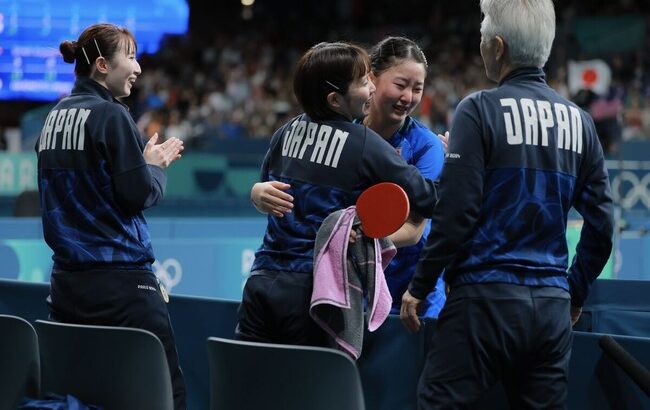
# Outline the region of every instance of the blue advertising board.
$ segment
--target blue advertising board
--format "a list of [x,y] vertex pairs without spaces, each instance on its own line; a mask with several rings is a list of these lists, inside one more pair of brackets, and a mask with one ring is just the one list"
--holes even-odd
[[[265,217],[248,218],[151,218],[149,222],[156,260],[153,266],[156,274],[173,294],[179,294],[239,300],[243,286],[249,274],[255,251],[261,244],[266,224]],[[51,251],[42,238],[39,219],[0,218],[0,277],[30,281],[48,281],[51,268]],[[617,253],[612,257],[600,277],[610,279],[650,279],[650,235],[636,234],[627,234],[618,239]],[[569,224],[567,240],[571,258],[579,237],[581,222],[574,221]]]
[[[155,247],[156,260],[153,265],[154,270],[159,279],[165,284],[169,293],[239,300],[243,286],[248,276],[255,249],[260,245],[260,238],[238,238],[222,239],[169,239],[155,240]],[[0,260],[2,264],[0,271],[0,278],[15,279],[27,281],[48,281],[52,264],[51,258],[52,252],[42,239],[24,239],[8,240],[0,240]]]

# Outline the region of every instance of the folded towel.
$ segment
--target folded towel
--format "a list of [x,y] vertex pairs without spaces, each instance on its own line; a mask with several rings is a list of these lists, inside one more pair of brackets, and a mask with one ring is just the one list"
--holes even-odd
[[315,247],[314,277],[310,313],[315,322],[334,338],[338,346],[356,359],[360,356],[363,340],[364,307],[363,303],[364,289],[368,305],[368,329],[373,332],[382,324],[390,312],[392,301],[385,279],[383,270],[390,262],[396,253],[396,249],[390,240],[359,237],[355,243],[349,244],[350,231],[359,223],[356,217],[356,210],[354,206],[333,213],[324,220],[316,236]]

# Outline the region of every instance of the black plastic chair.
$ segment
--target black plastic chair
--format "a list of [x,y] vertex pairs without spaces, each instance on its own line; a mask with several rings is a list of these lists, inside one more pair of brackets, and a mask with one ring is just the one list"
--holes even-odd
[[20,317],[7,315],[0,315],[0,409],[15,409],[25,396],[37,397],[39,394],[40,372],[38,342],[36,332],[30,323]]
[[208,337],[213,336],[227,338],[233,338],[237,321],[237,310],[240,302],[219,299],[178,295],[171,294],[168,306],[170,318],[173,324],[177,349],[187,391],[187,408],[191,410],[195,409],[204,410],[209,408],[209,369],[205,344]]
[[365,406],[359,375],[355,362],[348,356],[336,350],[323,348],[247,342],[210,337],[207,342],[210,377],[210,410],[306,410],[364,410]]
[[82,325],[61,323],[37,320],[35,325],[38,333],[41,359],[42,383],[42,393],[71,394],[87,404],[98,405],[107,410],[162,410],[173,409],[172,387],[164,349],[158,338],[152,333],[141,329],[117,327]]
[[48,318],[48,311],[46,299],[49,294],[50,288],[49,282],[27,282],[20,280],[0,278],[0,314],[14,315],[22,318],[32,323],[38,319],[44,319]]
[[424,330],[416,333],[406,332],[398,315],[390,315],[378,330],[373,332],[365,331],[363,342],[363,350],[361,356],[357,362],[365,395],[365,403],[369,409],[378,410],[400,410],[417,408],[417,388],[419,377],[425,360],[427,343],[435,328],[435,321],[428,319],[423,323]]

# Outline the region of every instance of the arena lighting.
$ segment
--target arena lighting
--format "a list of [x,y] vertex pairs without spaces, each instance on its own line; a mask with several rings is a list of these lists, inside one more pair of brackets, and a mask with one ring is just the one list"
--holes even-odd
[[254,4],[255,0],[241,0],[241,4],[244,6],[252,6]]

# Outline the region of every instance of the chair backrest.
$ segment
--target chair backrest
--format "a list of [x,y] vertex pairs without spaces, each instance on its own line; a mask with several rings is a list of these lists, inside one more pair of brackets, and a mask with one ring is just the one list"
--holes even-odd
[[240,302],[211,298],[171,295],[168,307],[170,318],[173,324],[180,365],[183,371],[187,395],[187,409],[209,409],[209,372],[206,347],[205,348],[206,339],[211,336],[227,338],[233,338],[238,319],[237,310]]
[[417,387],[419,378],[425,359],[427,342],[435,327],[435,320],[428,319],[423,323],[424,330],[416,333],[410,333],[406,331],[398,315],[389,315],[380,328],[373,332],[365,330],[363,344],[363,351],[357,363],[363,386],[366,406],[370,409],[376,410],[417,409]]
[[38,319],[46,319],[48,316],[48,311],[46,299],[49,294],[50,288],[49,282],[26,282],[21,280],[5,279],[0,279],[0,314],[5,314],[18,316],[30,322],[33,322]]
[[38,342],[36,332],[30,323],[19,317],[7,315],[0,315],[0,409],[15,409],[25,396],[37,397],[39,395],[40,373]]
[[[573,332],[573,341],[569,371],[569,390],[567,404],[568,409],[586,408],[596,410],[621,409],[650,410],[650,401],[643,391],[634,382],[598,345],[598,339],[602,334],[595,333]],[[613,336],[617,342],[641,364],[646,368],[650,368],[650,338],[623,336]]]
[[247,342],[210,337],[207,342],[210,377],[210,410],[305,410],[361,410],[365,408],[359,373],[353,360],[341,352],[331,349],[310,347]]
[[13,217],[40,217],[41,213],[39,191],[37,190],[27,190],[20,193],[16,198],[13,211]]
[[119,327],[97,326],[59,323],[37,320],[35,324],[38,333],[41,359],[42,385],[42,393],[72,394],[85,403],[100,406],[107,410],[165,410],[173,408],[171,381],[164,349],[160,341],[153,333],[140,329]]

